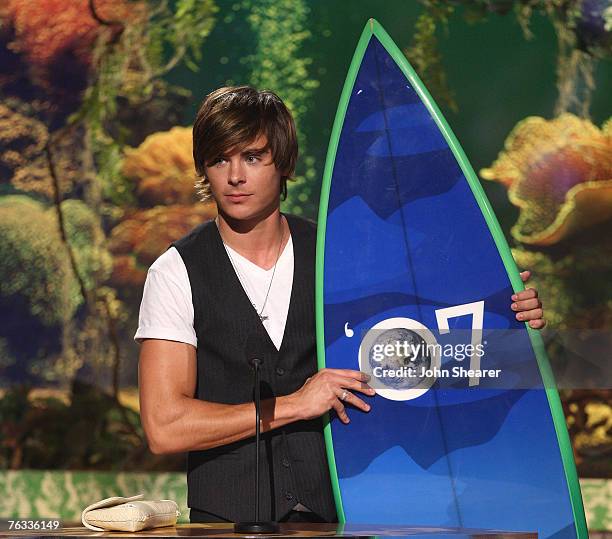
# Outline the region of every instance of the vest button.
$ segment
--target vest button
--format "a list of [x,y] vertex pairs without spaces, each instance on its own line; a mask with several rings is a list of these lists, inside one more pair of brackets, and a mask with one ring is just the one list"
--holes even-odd
[[290,462],[287,458],[283,458],[282,461],[282,465],[287,468],[291,467],[290,466]]
[[276,374],[279,376],[283,376],[285,373],[285,369],[284,369],[281,367],[277,367],[275,370]]
[[294,497],[292,493],[290,492],[286,492],[285,495],[286,500],[291,501]]

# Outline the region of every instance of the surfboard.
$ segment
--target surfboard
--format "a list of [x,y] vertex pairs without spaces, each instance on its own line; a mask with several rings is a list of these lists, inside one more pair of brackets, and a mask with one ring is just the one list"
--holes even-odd
[[378,22],[370,19],[361,35],[347,76],[334,123],[324,173],[318,223],[316,283],[317,347],[319,367],[359,369],[369,374],[377,394],[369,399],[370,413],[349,409],[350,424],[344,425],[332,414],[324,427],[334,494],[340,522],[536,531],[544,538],[587,538],[582,499],[561,405],[540,335],[517,320],[510,306],[512,292],[524,289],[504,236],[469,161],[434,101],[407,60]]

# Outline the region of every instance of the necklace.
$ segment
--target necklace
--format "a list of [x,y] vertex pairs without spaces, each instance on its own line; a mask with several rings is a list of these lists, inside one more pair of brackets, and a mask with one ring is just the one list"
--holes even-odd
[[[229,250],[222,237],[222,242],[231,264],[247,297],[251,303],[262,323],[270,318],[266,315],[262,315],[266,306],[269,295],[274,278],[279,258],[280,258],[281,250],[284,238],[284,229],[282,229],[276,260],[273,267],[272,275],[269,282],[267,290],[261,310],[257,311],[257,308],[255,304],[251,299],[248,293],[241,274],[237,267]],[[218,218],[214,220],[221,237],[221,233],[219,229]],[[282,227],[282,215],[280,226]]]

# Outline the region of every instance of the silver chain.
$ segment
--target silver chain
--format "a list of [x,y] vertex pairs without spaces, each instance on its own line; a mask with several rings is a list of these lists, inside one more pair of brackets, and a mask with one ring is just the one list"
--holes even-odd
[[[251,299],[248,293],[240,271],[239,271],[227,246],[221,237],[223,245],[227,254],[231,264],[247,297],[253,306],[262,323],[270,317],[263,315],[263,312],[267,303],[269,295],[274,278],[284,238],[284,230],[283,228],[281,235],[277,256],[273,268],[273,270],[261,310],[258,312],[255,304]],[[215,223],[219,231],[219,235],[221,236],[217,219],[215,219]],[[281,228],[282,226],[282,215],[281,217]]]

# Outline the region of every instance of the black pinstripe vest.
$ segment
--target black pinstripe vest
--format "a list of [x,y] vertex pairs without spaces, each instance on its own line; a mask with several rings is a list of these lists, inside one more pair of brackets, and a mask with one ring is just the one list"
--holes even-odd
[[[314,304],[315,226],[307,221],[287,214],[294,250],[294,275],[288,315],[281,348],[277,350],[267,334],[234,271],[213,220],[202,225],[174,244],[186,265],[191,286],[194,310],[194,323],[197,339],[197,399],[228,404],[238,404],[252,401],[253,373],[246,360],[245,344],[249,335],[254,333],[262,343],[263,366],[261,373],[262,399],[289,394],[299,389],[307,378],[316,372]],[[329,521],[335,520],[336,516],[322,434],[321,420],[297,422],[262,435],[262,455],[260,472],[262,480],[260,514],[262,519],[280,519],[299,502]],[[254,480],[255,460],[254,437],[242,441],[210,450],[190,452],[188,456],[188,507],[207,511],[232,521],[252,520],[254,516]]]

